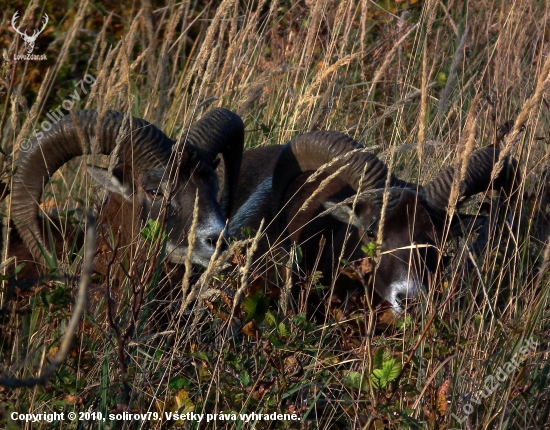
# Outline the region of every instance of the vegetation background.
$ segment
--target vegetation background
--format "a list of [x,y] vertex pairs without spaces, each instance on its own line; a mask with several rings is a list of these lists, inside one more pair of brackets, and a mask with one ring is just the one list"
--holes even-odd
[[[460,0],[260,1],[104,2],[5,1],[0,15],[0,43],[3,49],[0,76],[0,172],[8,185],[20,139],[30,137],[49,111],[70,96],[86,73],[96,77],[96,85],[74,108],[104,108],[130,112],[155,124],[173,138],[211,106],[222,106],[240,113],[246,125],[246,147],[284,143],[294,136],[317,128],[344,131],[385,159],[401,177],[427,182],[443,166],[449,165],[468,147],[501,146],[521,161],[521,196],[511,211],[514,221],[496,229],[488,251],[475,257],[467,250],[474,237],[452,245],[447,252],[453,258],[438,284],[413,312],[395,321],[376,321],[364,310],[317,325],[281,308],[267,310],[268,299],[254,283],[263,269],[253,267],[242,273],[246,255],[235,254],[233,271],[207,279],[222,294],[196,305],[193,312],[177,313],[182,293],[178,286],[169,302],[158,297],[155,281],[143,286],[145,300],[136,308],[131,279],[118,302],[116,321],[106,319],[104,299],[90,307],[67,359],[47,385],[21,389],[0,388],[0,427],[5,428],[262,428],[411,428],[550,429],[549,290],[549,159],[550,2],[537,0]],[[17,286],[15,299],[9,297],[3,277],[0,320],[0,368],[5,376],[22,379],[38,374],[55,355],[73,309],[75,285],[50,281],[31,286]],[[264,413],[297,413],[301,421],[214,421],[206,425],[188,421],[111,422],[99,420],[27,424],[9,419],[11,412],[129,412]],[[93,196],[79,160],[58,172],[45,195],[45,207],[64,208],[88,204]],[[44,12],[50,18],[32,53],[48,55],[45,61],[13,61],[13,55],[25,53],[22,40],[11,28],[10,19],[18,9],[22,28],[38,28]],[[539,345],[488,398],[479,397],[486,380],[515,355],[528,337]],[[249,286],[235,314],[230,317],[233,293],[242,286]],[[356,321],[368,322],[368,334],[356,332]],[[463,270],[468,259],[475,264],[472,273]],[[8,220],[9,206],[1,207],[4,224]],[[126,339],[116,333],[134,327]],[[303,281],[311,285],[322,282],[314,277]]]

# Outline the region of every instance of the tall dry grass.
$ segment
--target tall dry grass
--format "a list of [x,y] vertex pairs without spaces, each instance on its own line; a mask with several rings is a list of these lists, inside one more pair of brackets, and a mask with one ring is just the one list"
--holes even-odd
[[[275,249],[258,265],[250,259],[255,234],[232,257],[232,269],[215,273],[208,269],[198,285],[214,294],[179,313],[184,293],[202,297],[189,270],[183,282],[163,296],[156,291],[164,276],[159,265],[143,269],[135,280],[128,279],[113,311],[100,295],[89,309],[67,360],[46,387],[0,391],[0,424],[5,428],[33,428],[9,418],[11,411],[40,413],[49,410],[114,412],[131,411],[218,413],[297,412],[302,422],[212,422],[208,425],[191,422],[116,423],[121,428],[163,428],[176,424],[191,428],[495,428],[542,429],[550,423],[549,306],[549,128],[548,80],[550,16],[547,2],[532,0],[505,2],[454,0],[337,2],[333,0],[265,2],[171,2],[164,6],[150,1],[132,4],[79,2],[75,10],[55,0],[44,4],[32,0],[21,22],[31,28],[44,11],[51,17],[48,29],[38,40],[36,50],[49,56],[46,62],[13,62],[10,58],[24,48],[8,24],[20,4],[11,0],[3,10],[0,38],[4,51],[0,75],[2,178],[8,184],[19,141],[45,120],[45,114],[74,91],[74,83],[87,72],[97,78],[94,86],[77,107],[121,111],[153,122],[172,137],[180,136],[209,107],[222,106],[238,112],[246,123],[246,147],[283,143],[314,128],[345,131],[380,155],[400,178],[427,183],[442,167],[455,164],[462,175],[470,151],[495,143],[519,160],[522,182],[506,223],[491,226],[487,247],[480,254],[473,251],[474,236],[450,243],[444,253],[453,258],[425,298],[401,319],[375,331],[373,313],[360,312],[316,326],[287,306],[265,312],[270,302],[260,287],[261,276],[272,266],[287,270],[300,255],[295,248],[290,257]],[[55,356],[70,317],[74,283],[51,282],[11,290],[3,279],[0,348],[5,376],[23,378],[34,376]],[[89,206],[98,193],[85,177],[83,162],[74,162],[56,174],[45,195],[62,211],[75,205]],[[518,370],[485,399],[477,396],[487,379],[512,357],[526,337],[539,342]],[[112,422],[47,424],[42,428],[114,428]],[[146,280],[143,305],[134,313],[134,283]],[[113,326],[136,326],[132,338],[120,343]],[[3,236],[9,232],[9,204],[3,203]],[[300,282],[315,290],[323,283],[313,274]],[[355,332],[357,319],[368,322],[368,334]],[[517,120],[508,134],[502,126],[507,120]],[[386,384],[372,376],[386,371]],[[289,290],[289,277],[282,277],[279,284]],[[474,214],[479,210],[479,200],[468,206]],[[111,280],[95,280],[99,289]],[[79,262],[72,263],[73,273],[79,274]],[[151,244],[136,243],[136,251]],[[109,322],[105,309],[115,314]]]

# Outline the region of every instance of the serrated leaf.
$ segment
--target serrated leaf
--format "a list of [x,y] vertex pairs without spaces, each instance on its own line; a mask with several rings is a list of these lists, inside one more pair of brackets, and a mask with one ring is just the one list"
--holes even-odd
[[382,363],[382,368],[373,370],[373,376],[372,378],[373,384],[379,388],[384,388],[392,381],[398,376],[401,371],[401,365],[395,362],[395,359],[391,359]]
[[344,374],[343,382],[346,387],[363,391],[368,391],[368,382],[364,376],[359,372],[353,371],[349,371]]
[[287,336],[288,334],[285,324],[282,321],[278,326],[278,330],[280,335],[283,337]]
[[410,315],[406,314],[403,319],[399,321],[398,325],[400,329],[404,331],[405,330],[409,328],[412,324],[412,320],[410,316]]
[[294,324],[295,324],[299,327],[301,327],[307,323],[307,317],[305,313],[301,313],[294,315],[293,320]]
[[399,375],[401,371],[401,365],[400,363],[396,363],[395,358],[383,363],[383,369],[388,375],[388,383],[396,379]]
[[184,390],[179,390],[176,396],[173,397],[173,403],[176,407],[171,410],[177,411],[181,414],[186,414],[186,413],[194,411],[195,407],[194,403],[192,401],[189,396],[188,392]]
[[378,348],[376,351],[376,352],[373,359],[373,365],[374,369],[381,369],[383,364],[384,359],[383,361],[384,349],[382,348]]
[[370,242],[363,246],[362,245],[361,249],[367,256],[371,258],[375,258],[378,247],[378,245],[374,242]]

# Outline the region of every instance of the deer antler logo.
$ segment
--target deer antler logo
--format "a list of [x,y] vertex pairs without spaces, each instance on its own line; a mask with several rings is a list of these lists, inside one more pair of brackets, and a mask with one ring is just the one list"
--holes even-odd
[[16,21],[19,17],[19,13],[20,12],[16,11],[12,18],[11,22],[12,26],[17,33],[21,35],[25,43],[27,51],[29,54],[33,51],[35,43],[38,37],[44,30],[49,20],[48,16],[45,12],[43,19],[43,27],[39,30],[35,29],[32,35],[29,36],[26,31],[24,33],[19,30],[16,26]]

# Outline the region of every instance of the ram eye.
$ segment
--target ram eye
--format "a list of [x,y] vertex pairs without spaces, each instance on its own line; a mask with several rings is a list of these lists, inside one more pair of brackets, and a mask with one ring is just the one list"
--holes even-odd
[[161,190],[155,189],[150,189],[152,190],[147,190],[146,193],[150,195],[154,198],[162,198],[163,196],[163,194]]
[[372,238],[373,237],[375,236],[374,231],[372,229],[368,229],[366,232],[367,236]]

